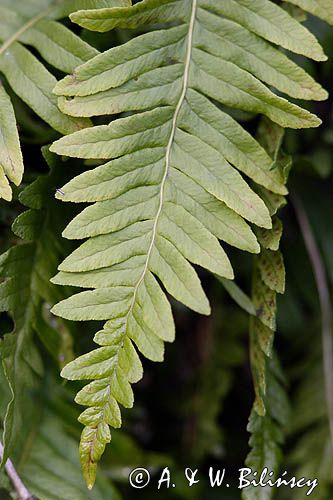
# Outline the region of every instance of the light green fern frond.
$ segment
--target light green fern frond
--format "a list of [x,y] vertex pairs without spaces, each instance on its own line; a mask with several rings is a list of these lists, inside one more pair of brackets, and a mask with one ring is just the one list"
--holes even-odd
[[[62,113],[57,106],[57,100],[52,92],[57,80],[41,60],[42,59],[55,68],[66,73],[73,71],[76,66],[92,58],[99,52],[91,47],[66,27],[56,21],[77,9],[99,7],[106,3],[99,0],[66,0],[55,2],[50,0],[24,1],[0,0],[0,78],[2,73],[12,89],[33,111],[56,130],[64,134],[70,133],[87,126],[89,121],[68,116]],[[10,201],[12,195],[8,180],[19,186],[23,173],[23,164],[13,106],[4,88],[0,82],[0,197]],[[41,59],[32,52],[29,47],[33,47],[39,54]]]
[[262,146],[229,115],[229,107],[266,115],[280,126],[296,128],[318,126],[321,121],[317,117],[273,92],[270,86],[294,98],[323,100],[328,95],[307,73],[279,51],[276,45],[319,61],[327,59],[314,36],[284,10],[269,0],[158,0],[145,0],[132,6],[80,11],[70,17],[85,28],[103,31],[118,28],[139,28],[145,32],[125,43],[93,58],[57,84],[55,91],[59,96],[60,109],[70,116],[83,117],[124,114],[107,125],[100,125],[74,133],[54,143],[52,150],[60,155],[110,160],[103,165],[80,175],[64,186],[58,198],[65,201],[94,203],[81,212],[67,227],[63,235],[70,239],[89,238],[61,264],[54,283],[92,289],[77,294],[55,306],[54,313],[71,320],[106,320],[104,328],[96,334],[95,340],[101,347],[80,357],[65,368],[61,374],[68,379],[94,380],[77,395],[77,403],[90,407],[79,418],[85,426],[81,442],[81,460],[89,488],[93,485],[97,463],[111,438],[109,426],[119,427],[121,423],[119,404],[130,408],[133,403],[131,384],[142,377],[142,369],[134,344],[143,355],[154,361],[163,360],[164,342],[174,340],[174,325],[170,305],[163,288],[176,299],[199,313],[209,314],[210,307],[192,263],[203,267],[223,278],[233,279],[232,267],[218,240],[253,253],[260,252],[257,238],[248,223],[268,229],[273,225],[266,203],[273,205],[287,193],[283,172]]

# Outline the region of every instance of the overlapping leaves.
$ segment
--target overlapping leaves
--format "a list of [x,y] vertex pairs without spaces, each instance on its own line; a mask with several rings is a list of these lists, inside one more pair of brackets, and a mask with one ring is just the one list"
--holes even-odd
[[[106,479],[105,475],[101,474],[93,492],[88,491],[82,478],[75,440],[69,433],[65,424],[67,418],[72,416],[72,407],[66,402],[71,395],[50,376],[50,370],[45,370],[49,372],[44,376],[43,385],[38,388],[38,397],[34,401],[34,418],[27,418],[31,415],[26,406],[24,428],[16,436],[16,445],[11,454],[11,459],[19,476],[30,493],[38,500],[87,500],[101,500],[105,498],[112,500],[119,500],[119,495],[110,481]],[[5,377],[0,364],[1,399],[0,404],[0,428],[3,421],[6,409],[5,403],[8,398]],[[3,489],[3,482],[7,491],[13,493],[10,497],[17,498],[17,493],[13,491],[14,487],[10,480],[6,475],[5,470],[0,469],[0,484],[1,498],[7,498]],[[25,438],[22,442],[20,438],[23,433]]]
[[[55,283],[91,289],[75,295],[57,305],[53,312],[65,318],[75,320],[106,320],[104,328],[96,334],[95,340],[101,347],[78,358],[63,370],[65,378],[94,380],[77,395],[77,402],[89,407],[79,418],[85,426],[81,442],[81,459],[88,485],[92,486],[98,461],[110,436],[109,426],[120,427],[121,421],[119,403],[126,407],[133,406],[133,396],[130,384],[140,379],[143,371],[134,344],[145,357],[157,361],[163,360],[164,342],[174,340],[174,327],[170,305],[164,290],[195,311],[206,314],[211,310],[192,263],[199,265],[223,278],[233,279],[233,269],[218,240],[257,254],[260,246],[248,222],[264,229],[271,228],[271,217],[267,206],[286,193],[283,169],[276,168],[275,161],[227,112],[228,107],[264,114],[281,126],[297,128],[318,126],[320,122],[318,118],[270,90],[270,86],[294,98],[323,100],[328,95],[312,78],[275,47],[276,45],[319,61],[327,58],[312,34],[282,9],[268,0],[215,2],[211,0],[145,0],[132,7],[121,1],[114,8],[80,11],[72,15],[72,20],[87,28],[102,31],[118,28],[140,28],[163,23],[163,28],[149,30],[126,43],[97,56],[55,86],[61,110],[74,117],[127,114],[109,123],[74,133],[57,141],[51,148],[58,154],[82,158],[104,159],[108,162],[75,178],[63,187],[59,197],[65,201],[93,203],[71,222],[63,234],[70,239],[89,238],[61,264]],[[242,174],[253,181],[252,188]]]
[[[272,229],[259,228],[255,229],[261,248],[260,254],[255,257],[252,284],[252,299],[256,314],[250,317],[250,356],[256,396],[254,406],[255,411],[261,416],[265,415],[264,397],[266,393],[266,358],[271,356],[272,348],[276,326],[276,293],[284,293],[285,285],[285,271],[282,253],[279,249],[280,239],[282,235],[282,224],[277,214],[278,209],[285,205],[286,201],[283,196],[277,196],[264,188],[260,188],[262,197],[264,198],[272,217]],[[276,167],[287,178],[291,164],[291,158],[282,152],[281,147],[284,130],[264,117],[259,125],[257,136],[259,141],[274,161]]]
[[[52,200],[59,178],[63,178],[63,169],[52,169],[51,174],[40,177],[21,192],[20,201],[30,209],[18,216],[13,225],[13,232],[25,241],[21,244],[16,245],[0,256],[0,274],[2,281],[0,285],[0,311],[9,313],[13,321],[13,331],[6,333],[0,343],[0,357],[10,392],[4,423],[3,443],[5,448],[4,462],[14,448],[19,448],[26,437],[27,427],[24,420],[34,418],[34,392],[38,386],[43,370],[41,358],[37,348],[35,334],[39,335],[41,339],[60,365],[68,359],[65,343],[62,341],[61,330],[65,333],[66,328],[62,321],[50,324],[50,306],[67,295],[64,290],[51,285],[49,281],[68,248],[61,241],[61,230],[67,210],[55,210],[56,201]],[[55,156],[44,151],[50,166],[55,167]]]
[[[89,124],[88,120],[75,118],[62,114],[57,105],[57,100],[52,91],[56,83],[56,79],[44,63],[66,73],[73,71],[75,67],[96,55],[98,51],[90,46],[66,27],[57,21],[77,9],[105,6],[105,2],[98,0],[73,0],[58,2],[51,0],[29,0],[22,2],[7,0],[0,0],[0,74],[4,75],[11,88],[32,110],[55,130],[65,134],[81,129]],[[23,162],[13,107],[10,98],[4,88],[0,83],[0,197],[10,201],[12,195],[9,181],[19,186],[23,173]],[[30,47],[34,48],[38,55],[31,51]]]

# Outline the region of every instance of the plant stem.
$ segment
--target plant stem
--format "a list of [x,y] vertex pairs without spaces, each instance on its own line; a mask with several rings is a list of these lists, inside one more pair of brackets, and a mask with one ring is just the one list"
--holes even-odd
[[[14,465],[10,459],[8,459],[5,465],[5,469],[17,493],[20,500],[35,500],[35,498],[28,490],[23,483],[18,474],[14,466]],[[0,460],[2,459],[3,453],[3,446],[0,441]]]
[[326,401],[331,439],[332,447],[333,445],[333,349],[332,326],[332,308],[324,264],[303,205],[301,201],[297,196],[293,195],[292,199],[296,215],[313,269],[315,279],[319,297],[322,321],[322,345],[324,372],[325,389]]

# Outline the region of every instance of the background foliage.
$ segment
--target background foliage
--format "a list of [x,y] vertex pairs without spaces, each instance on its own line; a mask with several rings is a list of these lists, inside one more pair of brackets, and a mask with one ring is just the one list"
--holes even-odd
[[[59,112],[53,88],[56,82],[82,62],[105,50],[131,40],[140,30],[118,29],[99,34],[72,24],[64,16],[81,8],[108,7],[108,1],[71,1],[65,9],[59,4],[35,1],[35,12],[20,2],[0,1],[0,39],[4,46],[21,21],[45,9],[50,10],[50,19],[36,25],[35,44],[26,36],[10,47],[11,54],[5,59],[0,47],[0,68],[2,84],[0,91],[0,117],[6,125],[0,152],[1,165],[9,180],[18,185],[23,173],[22,158],[15,156],[15,176],[8,175],[8,163],[3,155],[8,137],[18,149],[18,128],[24,161],[24,177],[20,187],[5,185],[2,197],[13,201],[0,201],[1,246],[0,324],[2,367],[0,371],[0,421],[3,426],[7,411],[3,437],[7,442],[6,455],[12,458],[23,481],[38,499],[125,499],[155,497],[158,474],[163,467],[170,466],[177,488],[159,492],[160,498],[191,499],[221,498],[221,490],[208,487],[207,476],[208,467],[227,468],[232,487],[222,493],[229,500],[241,498],[237,486],[237,470],[246,463],[260,469],[264,466],[311,478],[318,477],[320,485],[311,496],[316,499],[330,499],[333,493],[333,454],[325,399],[321,337],[321,316],[312,269],[304,244],[292,202],[281,208],[278,215],[284,226],[281,248],[286,268],[285,294],[282,274],[272,279],[266,272],[272,262],[281,264],[279,253],[280,224],[276,216],[272,233],[256,228],[256,234],[265,251],[259,256],[253,256],[229,245],[225,245],[239,285],[252,299],[255,306],[237,291],[202,268],[198,272],[212,309],[212,315],[207,317],[191,311],[171,298],[178,340],[166,345],[163,365],[143,358],[144,378],[134,385],[136,403],[133,410],[123,410],[123,427],[112,434],[112,442],[102,458],[96,485],[92,491],[87,490],[81,475],[77,448],[81,427],[77,420],[79,412],[73,396],[83,387],[80,381],[64,384],[59,371],[76,356],[94,349],[92,339],[98,328],[93,321],[73,322],[50,313],[51,306],[80,291],[70,286],[59,286],[49,283],[61,261],[77,248],[77,242],[63,238],[61,232],[80,212],[82,205],[63,202],[62,186],[86,169],[90,171],[100,163],[62,158],[50,153],[48,145],[58,138],[86,125],[87,116],[98,115],[93,122],[98,127],[114,119],[134,108],[130,101],[119,98],[117,109],[108,110],[103,103],[99,112],[94,103],[84,117],[74,118]],[[275,173],[282,184],[293,160],[288,185],[291,195],[297,195],[305,208],[325,266],[330,288],[333,284],[332,167],[333,122],[332,98],[328,100],[302,104],[324,122],[320,128],[285,132],[260,119],[255,109],[244,111],[226,109],[274,158],[277,164]],[[333,30],[326,23],[310,15],[304,23],[316,35],[328,57],[325,64],[292,56],[324,88],[331,92],[333,81]],[[128,486],[128,472],[137,466],[150,468],[153,478],[151,486],[139,491]],[[0,474],[0,499],[17,498],[12,486],[3,470]],[[200,468],[200,484],[189,489],[183,477],[183,468]],[[297,19],[305,20],[300,7],[311,9],[312,2],[300,1],[283,6]],[[270,499],[273,491],[247,491],[245,499]],[[71,101],[60,100],[60,109],[80,107],[79,97]],[[277,304],[277,319],[273,307],[266,312],[262,301],[268,297]],[[46,47],[43,29],[53,33],[50,47]],[[275,497],[291,498],[290,490],[281,488]],[[319,8],[311,13],[326,18],[327,12],[318,1]],[[305,498],[304,490],[292,490],[292,499]],[[260,369],[270,353],[265,381]],[[261,193],[273,212],[274,199],[269,200]],[[40,92],[44,97],[44,108],[39,107]],[[256,343],[258,328],[264,342]],[[87,158],[99,157],[88,149]],[[65,40],[66,52],[58,52]],[[272,339],[274,329],[276,333],[273,350]],[[314,90],[323,99],[319,87]],[[313,120],[307,113],[301,118]],[[25,72],[25,81],[18,73]]]

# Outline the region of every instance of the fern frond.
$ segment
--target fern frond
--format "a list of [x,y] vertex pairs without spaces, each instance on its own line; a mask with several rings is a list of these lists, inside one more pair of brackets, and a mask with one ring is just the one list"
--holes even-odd
[[[264,401],[266,409],[266,413],[263,417],[259,415],[253,406],[247,430],[251,433],[249,442],[250,450],[246,460],[246,466],[255,471],[263,471],[267,466],[268,472],[274,473],[270,478],[273,482],[278,473],[282,457],[282,452],[281,448],[285,439],[284,435],[286,427],[290,414],[289,402],[286,396],[285,380],[277,359],[274,355],[268,362],[266,367],[267,373],[267,392],[264,397]],[[242,498],[245,500],[272,500],[274,493],[274,489],[268,486],[258,488],[251,485],[245,488],[242,492]],[[246,479],[259,479],[251,475]]]
[[[48,304],[48,308],[65,296],[64,290],[50,285],[49,280],[66,252],[66,247],[61,240],[61,232],[64,216],[64,210],[55,210],[56,201],[52,201],[53,195],[60,178],[63,179],[63,169],[55,166],[55,156],[45,151],[45,157],[53,168],[49,175],[41,176],[21,192],[19,199],[29,209],[18,216],[13,225],[13,231],[20,238],[27,240],[20,244],[12,247],[0,257],[0,274],[2,281],[0,285],[0,312],[7,311],[14,321],[14,329],[0,340],[0,357],[11,394],[4,421],[3,445],[5,449],[3,463],[22,437],[26,428],[24,419],[29,417],[29,408],[34,405],[31,391],[38,386],[39,375],[43,372],[42,362],[33,338],[36,332],[43,341],[45,334],[44,327],[45,323],[43,305]],[[52,342],[53,354],[61,366],[64,355],[60,334],[48,324],[47,330],[48,342]]]
[[[280,465],[282,455],[281,446],[284,441],[284,434],[289,412],[289,407],[285,389],[285,382],[277,358],[273,356],[273,343],[276,326],[276,293],[284,293],[285,283],[285,270],[282,254],[279,250],[279,245],[282,232],[282,224],[276,214],[278,209],[285,204],[285,200],[283,196],[278,197],[262,187],[261,192],[269,208],[273,223],[271,229],[256,228],[256,232],[261,248],[260,254],[255,257],[252,284],[252,299],[256,312],[255,316],[250,316],[250,358],[254,384],[255,399],[248,426],[248,430],[251,434],[249,442],[250,450],[246,460],[246,465],[254,471],[262,471],[265,467],[276,476]],[[258,139],[261,144],[274,160],[274,168],[279,168],[286,180],[292,160],[283,154],[281,147],[285,130],[265,118],[261,122],[258,129]],[[273,497],[273,490],[269,487],[260,488],[259,492],[255,487],[250,486],[242,491],[242,499],[247,500],[253,500],[257,498],[268,500]]]
[[[268,85],[295,98],[323,100],[328,95],[314,80],[272,44],[277,45],[317,60],[325,60],[326,56],[311,33],[276,4],[267,0],[228,0],[221,2],[210,0],[145,0],[132,6],[80,11],[71,16],[72,20],[87,28],[102,31],[117,28],[140,28],[163,23],[163,28],[153,29],[95,57],[56,85],[60,108],[69,115],[79,117],[127,113],[107,125],[97,126],[66,136],[53,144],[52,149],[56,153],[73,157],[110,160],[103,165],[80,175],[63,187],[59,200],[93,203],[74,219],[63,233],[69,239],[89,238],[61,264],[55,283],[92,289],[72,296],[54,307],[54,313],[71,320],[106,320],[105,328],[96,334],[95,341],[102,347],[80,357],[64,368],[62,375],[69,379],[94,380],[77,395],[77,402],[89,407],[79,418],[85,426],[81,442],[81,460],[89,488],[93,485],[97,464],[110,437],[109,425],[119,428],[121,421],[118,403],[129,408],[133,403],[131,384],[143,375],[134,344],[145,357],[157,361],[163,360],[164,342],[174,340],[174,327],[170,305],[161,286],[176,299],[199,313],[209,314],[210,307],[192,263],[199,265],[223,278],[233,279],[231,264],[218,239],[243,250],[255,253],[259,252],[259,244],[248,222],[269,230],[272,223],[266,200],[273,212],[286,194],[284,168],[275,168],[275,159],[227,113],[227,106],[266,115],[282,127],[316,127],[321,121],[314,115],[274,93]],[[274,283],[276,289],[281,290],[281,282]],[[240,173],[251,179],[251,186]]]
[[[60,112],[57,106],[57,100],[52,91],[56,83],[56,79],[43,63],[28,47],[33,47],[45,62],[57,69],[67,73],[73,71],[76,66],[90,59],[99,52],[91,47],[57,20],[68,15],[74,9],[105,6],[105,2],[94,0],[87,1],[83,0],[66,1],[55,3],[50,0],[45,0],[18,2],[6,0],[0,0],[0,74],[4,75],[12,90],[39,116],[56,130],[64,134],[70,133],[87,126],[89,121],[68,116]],[[11,200],[11,189],[7,180],[11,181],[16,185],[20,185],[23,173],[23,164],[13,106],[5,90],[1,85],[0,90],[0,196],[7,200]]]
[[[279,250],[279,245],[282,234],[282,223],[276,214],[278,209],[286,203],[283,196],[278,197],[261,186],[261,194],[269,208],[272,219],[272,229],[259,228],[255,229],[261,248],[260,254],[255,257],[252,284],[252,300],[257,314],[250,317],[250,355],[256,396],[254,406],[255,411],[261,416],[265,415],[265,407],[263,397],[266,392],[266,359],[271,356],[274,334],[276,327],[276,293],[284,294],[285,284],[285,269],[282,254]],[[286,180],[292,163],[290,157],[283,154],[281,149],[284,133],[283,129],[264,117],[259,126],[257,136],[260,143],[272,158],[275,168],[279,169]]]

